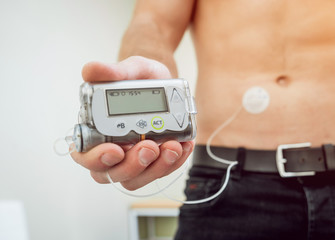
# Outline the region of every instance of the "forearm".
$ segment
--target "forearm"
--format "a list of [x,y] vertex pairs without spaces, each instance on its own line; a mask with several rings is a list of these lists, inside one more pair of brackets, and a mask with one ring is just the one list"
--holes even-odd
[[177,69],[176,64],[174,58],[174,52],[177,44],[173,44],[170,37],[166,33],[166,29],[163,29],[163,25],[159,26],[156,22],[151,19],[147,18],[148,19],[140,19],[133,20],[129,27],[125,33],[122,42],[119,55],[119,60],[122,60],[128,57],[133,56],[141,56],[156,60],[166,65],[169,69],[173,77],[177,77]]

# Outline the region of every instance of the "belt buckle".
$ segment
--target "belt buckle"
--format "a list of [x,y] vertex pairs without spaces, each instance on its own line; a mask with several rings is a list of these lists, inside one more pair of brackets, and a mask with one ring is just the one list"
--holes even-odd
[[302,148],[307,148],[311,146],[311,143],[307,142],[306,143],[286,144],[279,145],[276,152],[276,162],[278,171],[281,177],[296,177],[307,176],[311,176],[315,175],[315,172],[313,171],[299,172],[286,172],[285,168],[285,164],[287,161],[288,160],[283,157],[283,150],[287,149]]

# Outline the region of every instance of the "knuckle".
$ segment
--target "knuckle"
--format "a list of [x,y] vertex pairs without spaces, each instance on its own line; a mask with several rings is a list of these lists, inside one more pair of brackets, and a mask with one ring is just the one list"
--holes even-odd
[[136,172],[131,168],[125,168],[123,175],[126,179],[131,179],[136,177],[137,176],[137,172]]

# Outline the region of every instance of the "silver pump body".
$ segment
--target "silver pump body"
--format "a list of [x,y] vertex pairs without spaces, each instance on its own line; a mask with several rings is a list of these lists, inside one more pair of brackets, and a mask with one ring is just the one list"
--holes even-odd
[[101,143],[110,142],[122,145],[125,144],[135,144],[142,140],[147,139],[160,143],[170,140],[175,140],[181,142],[189,141],[196,137],[196,125],[195,116],[197,113],[195,102],[191,94],[187,80],[181,79],[166,79],[158,80],[130,80],[91,84],[93,83],[83,83],[80,88],[80,100],[79,123],[75,125],[72,139],[74,141],[77,152],[85,152]]

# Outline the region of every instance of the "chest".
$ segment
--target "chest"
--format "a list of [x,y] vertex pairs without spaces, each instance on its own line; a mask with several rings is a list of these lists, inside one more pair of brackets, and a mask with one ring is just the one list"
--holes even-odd
[[194,17],[195,28],[199,29],[210,34],[218,34],[222,37],[241,32],[243,35],[246,31],[251,32],[257,35],[263,34],[267,36],[275,36],[287,40],[296,41],[315,42],[331,42],[335,45],[335,1],[331,0],[237,0],[199,0],[196,9]]

